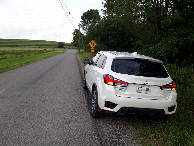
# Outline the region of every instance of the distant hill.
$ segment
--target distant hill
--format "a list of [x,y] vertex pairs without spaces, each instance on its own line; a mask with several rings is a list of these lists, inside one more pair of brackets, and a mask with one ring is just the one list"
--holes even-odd
[[0,47],[28,47],[37,48],[42,47],[40,48],[44,47],[46,48],[50,47],[48,48],[53,48],[57,47],[57,43],[59,42],[51,41],[39,40],[35,40],[19,39],[0,39]]

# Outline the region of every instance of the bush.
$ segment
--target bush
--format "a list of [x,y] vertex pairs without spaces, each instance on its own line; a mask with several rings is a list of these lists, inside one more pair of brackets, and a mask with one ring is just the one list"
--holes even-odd
[[192,113],[193,115],[194,111],[194,108],[193,110],[194,104],[194,73],[193,66],[189,67],[181,67],[175,64],[167,64],[165,65],[170,75],[174,81],[175,81],[177,85],[178,101],[179,107],[188,112],[188,111]]
[[57,48],[64,48],[65,43],[61,42],[59,42]]

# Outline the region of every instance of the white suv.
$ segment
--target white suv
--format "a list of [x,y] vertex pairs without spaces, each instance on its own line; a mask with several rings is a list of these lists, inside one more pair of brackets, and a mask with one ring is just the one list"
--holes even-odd
[[131,53],[111,51],[99,51],[91,62],[87,59],[83,62],[86,64],[84,72],[84,87],[89,89],[92,95],[91,112],[92,117],[97,117],[103,112],[110,113],[125,114],[129,113],[134,114],[142,114],[167,115],[171,115],[175,113],[177,106],[177,101],[176,84],[170,77],[161,61],[147,56],[137,54],[137,52]]

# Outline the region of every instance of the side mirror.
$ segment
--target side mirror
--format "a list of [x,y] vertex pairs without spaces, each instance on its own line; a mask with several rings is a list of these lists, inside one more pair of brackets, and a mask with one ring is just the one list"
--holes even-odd
[[83,63],[86,64],[91,64],[90,60],[89,59],[85,59]]

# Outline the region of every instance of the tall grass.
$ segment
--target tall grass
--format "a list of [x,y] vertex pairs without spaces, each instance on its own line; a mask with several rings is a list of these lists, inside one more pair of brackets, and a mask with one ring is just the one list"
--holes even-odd
[[87,52],[82,49],[80,50],[80,54],[78,49],[77,48],[77,54],[79,57],[83,65],[85,66],[85,64],[83,64],[83,61],[86,59],[92,60],[92,58],[97,54],[95,53]]
[[190,67],[181,67],[175,64],[166,64],[166,67],[172,79],[176,82],[177,86],[178,100],[177,98],[178,104],[178,109],[185,112],[190,113],[192,114],[190,115],[194,115],[194,71],[192,66]]

